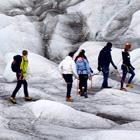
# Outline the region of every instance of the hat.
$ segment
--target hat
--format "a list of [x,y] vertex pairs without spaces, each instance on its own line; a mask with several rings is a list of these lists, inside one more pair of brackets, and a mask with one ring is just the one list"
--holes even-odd
[[106,46],[111,47],[112,47],[112,43],[111,42],[107,42]]
[[74,55],[74,52],[69,52],[68,56],[69,55],[71,57],[75,56]]
[[80,52],[84,54],[85,52],[85,50],[83,48]]

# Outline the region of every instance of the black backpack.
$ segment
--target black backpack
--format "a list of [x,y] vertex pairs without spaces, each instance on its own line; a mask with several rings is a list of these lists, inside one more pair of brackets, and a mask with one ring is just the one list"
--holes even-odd
[[21,62],[22,60],[22,56],[18,55],[15,55],[13,58],[13,63],[12,61],[11,67],[12,71],[17,73],[20,72],[21,72],[20,67]]

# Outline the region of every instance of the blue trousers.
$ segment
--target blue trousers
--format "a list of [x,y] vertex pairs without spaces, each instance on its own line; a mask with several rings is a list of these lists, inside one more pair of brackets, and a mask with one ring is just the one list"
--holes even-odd
[[104,66],[103,68],[102,66],[103,78],[102,88],[104,88],[108,87],[108,83],[109,71],[109,67],[108,66]]
[[132,81],[135,75],[134,70],[131,68],[127,68],[126,66],[122,65],[121,68],[123,72],[121,80],[121,88],[123,88],[123,84],[124,84],[127,73],[130,73],[131,75],[128,81],[128,83],[129,85]]

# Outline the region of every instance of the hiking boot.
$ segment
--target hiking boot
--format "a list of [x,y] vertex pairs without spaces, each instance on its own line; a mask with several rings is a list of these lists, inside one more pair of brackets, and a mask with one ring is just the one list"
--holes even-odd
[[85,96],[85,94],[83,93],[81,93],[80,96]]
[[84,96],[85,96],[84,89],[86,87],[82,87],[81,94],[79,95]]
[[133,85],[131,84],[127,84],[126,87],[131,88],[133,88]]
[[101,89],[108,88],[113,88],[110,86],[106,86],[108,87],[101,87]]
[[32,97],[28,97],[30,96],[24,98],[26,102],[27,101],[32,101]]
[[16,104],[16,99],[14,97],[10,97],[9,100],[14,104]]
[[121,89],[120,87],[120,90],[125,91],[127,91],[127,89],[122,87]]
[[113,88],[110,86],[106,86],[108,87],[104,87],[107,88]]
[[86,98],[88,98],[88,96],[86,92],[84,94],[85,99]]
[[70,97],[66,97],[66,101],[69,102],[73,102],[73,99]]

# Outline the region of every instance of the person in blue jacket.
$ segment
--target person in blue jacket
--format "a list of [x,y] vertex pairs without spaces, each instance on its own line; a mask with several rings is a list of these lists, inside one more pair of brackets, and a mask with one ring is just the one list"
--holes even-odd
[[80,52],[76,58],[75,60],[76,64],[77,72],[79,76],[79,84],[80,94],[81,96],[85,96],[85,98],[88,98],[87,91],[87,83],[88,77],[90,80],[91,76],[91,70],[89,65],[89,61],[88,63],[87,58],[85,58],[85,51],[80,51]]
[[97,68],[98,70],[103,72],[103,81],[101,89],[102,88],[112,88],[109,86],[108,85],[109,70],[110,62],[114,68],[117,69],[117,68],[112,59],[111,52],[112,44],[111,42],[107,42],[106,46],[100,51],[98,58],[98,68]]

